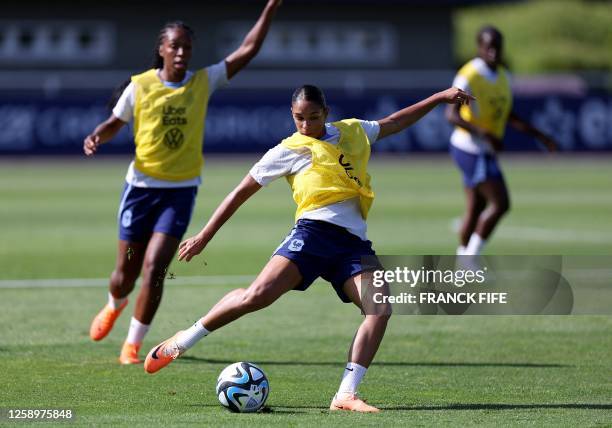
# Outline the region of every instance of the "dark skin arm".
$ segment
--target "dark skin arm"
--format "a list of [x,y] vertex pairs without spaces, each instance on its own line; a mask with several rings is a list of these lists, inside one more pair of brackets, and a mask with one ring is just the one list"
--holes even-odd
[[[497,152],[503,150],[503,145],[502,141],[486,130],[473,124],[468,123],[460,117],[459,111],[460,105],[451,105],[447,107],[446,114],[447,119],[450,123],[460,127],[477,136],[483,139]],[[521,132],[525,133],[537,139],[546,147],[548,151],[553,152],[557,150],[557,145],[554,140],[518,116],[513,110],[509,116],[508,121],[509,125]]]
[[84,152],[87,156],[91,156],[95,154],[99,145],[111,140],[126,123],[121,120],[112,114],[111,114],[108,119],[98,125],[91,134],[84,139],[83,148]]
[[178,258],[187,262],[200,253],[223,225],[237,210],[243,204],[262,187],[262,186],[255,181],[250,174],[247,174],[238,186],[230,193],[226,197],[217,208],[203,229],[196,235],[182,242],[179,247]]
[[459,113],[460,105],[449,105],[446,110],[446,117],[449,122],[466,130],[472,134],[483,139],[492,147],[495,152],[503,151],[503,144],[501,140],[483,128],[473,124],[469,123],[462,119]]
[[467,104],[475,98],[458,88],[450,88],[444,91],[436,93],[429,97],[379,120],[380,129],[378,139],[394,134],[410,126],[416,122],[438,105],[442,103],[460,104]]
[[554,140],[529,123],[524,120],[518,116],[513,110],[509,116],[508,122],[511,126],[517,130],[533,137],[540,141],[546,148],[549,152],[553,152],[557,151],[558,147]]
[[266,36],[276,11],[282,2],[282,0],[269,0],[260,17],[256,23],[246,36],[240,47],[235,51],[225,58],[228,79],[230,79],[242,69],[253,59],[260,49]]

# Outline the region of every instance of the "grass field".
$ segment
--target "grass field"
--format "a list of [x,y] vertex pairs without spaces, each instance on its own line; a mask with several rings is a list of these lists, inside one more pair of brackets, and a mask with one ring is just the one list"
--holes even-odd
[[[474,317],[393,317],[382,347],[361,388],[362,395],[385,410],[379,415],[331,414],[326,410],[342,373],[346,351],[361,315],[352,306],[340,304],[332,290],[321,281],[305,293],[290,293],[268,309],[248,316],[208,337],[169,368],[153,376],[143,374],[142,366],[121,367],[115,362],[129,322],[130,306],[107,339],[94,345],[88,338],[89,322],[106,298],[105,280],[113,266],[116,243],[116,211],[127,161],[102,159],[0,162],[0,355],[3,361],[0,408],[73,408],[78,426],[107,425],[155,426],[190,425],[360,426],[403,425],[429,426],[504,425],[541,426],[612,426],[612,320],[611,316]],[[505,166],[514,206],[486,250],[487,254],[612,254],[612,172],[608,160],[565,158],[530,161],[507,159]],[[167,280],[164,301],[143,347],[147,348],[191,323],[232,287],[247,285],[236,276],[255,275],[293,224],[293,205],[286,183],[278,182],[253,197],[218,235],[202,257],[189,264],[175,263],[170,268],[177,280]],[[370,238],[379,254],[453,254],[456,242],[453,226],[464,208],[459,177],[446,157],[373,161],[372,170],[377,198],[369,220]],[[261,364],[271,381],[270,412],[252,415],[233,415],[219,406],[214,391],[217,374],[228,364],[241,359]],[[247,173],[251,160],[212,159],[207,167],[189,234],[198,230],[219,201]],[[215,276],[214,283],[190,284],[189,276]]]

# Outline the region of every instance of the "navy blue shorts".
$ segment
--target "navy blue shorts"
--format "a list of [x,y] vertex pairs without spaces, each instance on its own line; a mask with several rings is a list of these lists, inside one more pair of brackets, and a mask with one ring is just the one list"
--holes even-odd
[[183,236],[190,221],[197,193],[197,187],[167,188],[143,188],[135,187],[126,183],[122,195],[118,214],[119,230],[119,239],[134,242],[145,242],[149,240],[153,232],[161,232],[175,237],[180,240]]
[[492,180],[504,181],[503,175],[497,161],[497,159],[493,154],[485,153],[479,155],[473,154],[460,149],[451,144],[450,149],[451,155],[461,171],[463,175],[463,182],[465,187],[472,188],[485,181]]
[[331,283],[340,299],[346,303],[352,302],[344,292],[343,287],[346,280],[363,271],[373,269],[362,266],[361,257],[375,255],[371,241],[364,241],[344,228],[327,222],[314,220],[300,219],[285,239],[273,254],[285,257],[296,264],[303,278],[302,283],[294,290],[305,291],[319,276]]

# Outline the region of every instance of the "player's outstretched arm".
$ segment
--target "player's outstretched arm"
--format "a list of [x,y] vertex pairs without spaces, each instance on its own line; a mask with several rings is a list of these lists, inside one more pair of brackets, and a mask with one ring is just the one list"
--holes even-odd
[[250,174],[247,174],[240,184],[230,193],[226,197],[217,208],[203,229],[196,235],[182,242],[179,246],[178,258],[181,260],[189,261],[195,256],[201,253],[208,243],[227,220],[235,213],[237,209],[262,187],[261,185],[254,180]]
[[121,120],[112,114],[111,114],[108,119],[98,125],[91,134],[88,135],[84,140],[83,147],[84,153],[88,156],[95,154],[99,145],[111,140],[126,123]]
[[269,0],[257,22],[249,32],[240,47],[225,59],[228,80],[230,79],[243,68],[253,59],[260,49],[266,36],[273,18],[277,9],[283,0]]
[[548,151],[553,152],[558,150],[558,147],[556,143],[552,138],[545,134],[535,127],[518,116],[513,110],[509,116],[509,123],[512,127],[533,137],[537,139],[545,146]]
[[449,89],[439,92],[419,102],[394,113],[378,121],[380,128],[378,140],[392,134],[399,132],[416,122],[438,105],[442,103],[457,104],[469,104],[470,100],[474,100],[474,97],[460,89],[456,88],[449,88]]

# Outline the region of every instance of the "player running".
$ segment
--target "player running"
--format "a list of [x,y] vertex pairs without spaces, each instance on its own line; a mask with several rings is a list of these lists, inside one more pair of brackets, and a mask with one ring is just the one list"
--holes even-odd
[[196,71],[190,71],[188,67],[192,54],[193,31],[183,22],[171,22],[161,29],[155,50],[155,61],[152,69],[132,77],[113,109],[110,117],[99,125],[84,141],[84,151],[87,156],[95,154],[99,145],[111,140],[124,125],[134,120],[135,158],[129,166],[119,209],[119,239],[116,266],[110,277],[108,302],[92,322],[89,336],[96,341],[102,340],[111,330],[115,321],[127,304],[127,297],[133,289],[137,278],[141,274],[142,282],[128,334],[118,360],[123,364],[140,363],[138,352],[160,303],[167,269],[188,226],[201,179],[200,174],[203,163],[202,151],[205,119],[209,97],[248,64],[260,49],[281,0],[269,0],[258,20],[239,48],[219,63]]
[[502,141],[507,123],[519,130],[540,140],[549,151],[556,151],[556,144],[551,138],[517,116],[512,110],[512,94],[507,70],[502,64],[503,36],[495,27],[486,26],[477,33],[478,56],[463,66],[459,71],[452,85],[473,95],[477,100],[469,105],[456,105],[447,107],[447,118],[455,127],[450,142],[450,151],[452,156],[462,173],[467,205],[466,213],[459,233],[460,244],[457,250],[457,255],[479,255],[500,219],[509,209],[510,205],[508,191],[495,154],[503,149]]
[[[281,177],[287,177],[297,206],[296,224],[255,280],[248,288],[237,289],[224,296],[206,315],[185,331],[181,331],[152,349],[145,360],[145,371],[155,373],[181,355],[203,337],[246,314],[267,307],[289,290],[306,290],[318,276],[329,281],[342,301],[364,309],[360,285],[371,277],[371,272],[361,265],[361,257],[376,255],[366,235],[366,219],[374,197],[367,168],[372,143],[404,129],[414,123],[440,103],[467,103],[472,97],[459,89],[450,88],[378,121],[348,119],[326,124],[329,111],[322,90],[307,84],[293,93],[291,109],[297,132],[270,150],[256,163],[238,186],[224,199],[200,233],[180,244],[179,260],[189,261],[203,250],[221,227],[237,209],[262,187]],[[367,404],[356,395],[357,389],[382,340],[390,313],[365,311],[365,318],[359,327],[349,348],[348,361],[339,389],[330,406],[330,410],[350,410],[360,412],[379,412],[377,408]]]

